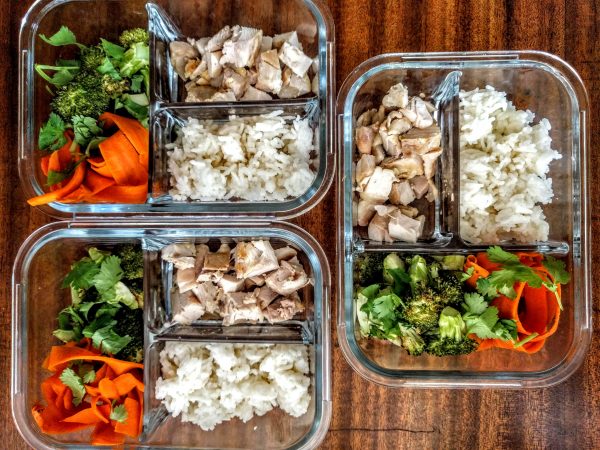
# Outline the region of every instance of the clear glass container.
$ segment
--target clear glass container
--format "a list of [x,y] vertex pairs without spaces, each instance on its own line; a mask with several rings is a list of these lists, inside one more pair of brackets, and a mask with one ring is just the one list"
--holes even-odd
[[[59,345],[52,336],[58,312],[71,302],[69,291],[59,287],[72,262],[83,256],[90,246],[108,247],[125,242],[140,242],[145,253],[145,274],[152,273],[157,250],[167,243],[181,241],[267,238],[275,242],[289,244],[300,251],[314,278],[314,288],[304,299],[308,311],[305,322],[306,333],[291,332],[283,336],[268,329],[278,327],[267,325],[261,327],[231,326],[232,333],[215,323],[208,332],[155,335],[148,325],[148,319],[161,301],[150,293],[154,279],[145,275],[145,350],[144,373],[145,382],[144,429],[139,442],[131,440],[127,445],[139,448],[274,448],[315,448],[325,435],[331,417],[329,308],[330,278],[327,260],[318,243],[302,230],[292,225],[278,223],[211,225],[190,222],[184,223],[165,220],[160,223],[141,224],[122,221],[87,224],[60,222],[42,227],[29,237],[18,253],[13,273],[12,409],[17,428],[32,448],[89,448],[89,430],[63,435],[45,435],[40,431],[31,414],[31,407],[41,398],[40,383],[51,374],[40,366],[53,345]],[[160,376],[159,354],[166,341],[175,339],[182,342],[241,342],[303,344],[309,346],[311,403],[303,416],[295,418],[277,409],[244,423],[234,420],[219,425],[212,431],[203,431],[194,425],[182,423],[179,418],[169,416],[154,395],[156,379]]]
[[[103,38],[116,41],[122,30],[134,27],[149,27],[151,48],[150,161],[147,201],[143,204],[71,204],[56,202],[39,207],[53,217],[117,215],[158,215],[162,214],[263,216],[289,218],[302,214],[318,203],[328,190],[333,179],[335,160],[333,137],[334,94],[335,90],[333,20],[322,0],[264,0],[260,2],[245,0],[231,7],[205,0],[191,2],[184,0],[157,0],[153,2],[134,0],[40,0],[34,4],[23,19],[20,36],[19,101],[19,175],[27,198],[43,194],[45,179],[40,168],[40,153],[37,149],[37,136],[50,111],[50,96],[46,90],[45,83],[34,71],[34,63],[54,63],[58,56],[67,54],[68,50],[50,46],[38,38],[39,34],[51,35],[63,24],[68,25],[80,42],[91,43]],[[221,120],[230,115],[244,114],[249,105],[264,112],[290,108],[290,104],[303,114],[309,114],[314,125],[316,150],[313,154],[315,178],[304,194],[281,202],[255,202],[233,201],[211,202],[174,202],[168,194],[169,177],[165,172],[166,149],[163,144],[173,137],[173,129],[165,128],[165,117],[173,117],[179,114]],[[177,38],[210,36],[220,30],[223,26],[236,24],[258,28],[270,35],[296,30],[308,56],[319,58],[318,95],[292,101],[276,100],[265,102],[222,102],[209,104],[180,103],[183,87],[169,60],[168,43]]]
[[[589,347],[591,331],[589,204],[587,183],[589,126],[588,122],[589,106],[586,92],[580,77],[567,63],[548,53],[525,51],[516,52],[391,54],[375,57],[358,66],[348,77],[340,91],[337,108],[338,146],[341,155],[338,194],[339,239],[338,244],[339,290],[337,329],[341,349],[351,366],[365,378],[381,384],[397,387],[458,387],[465,388],[503,387],[507,388],[546,387],[563,381],[579,367]],[[357,325],[354,297],[353,264],[356,257],[364,252],[396,251],[400,253],[441,254],[455,253],[470,254],[485,250],[487,245],[466,243],[460,233],[460,160],[458,91],[487,86],[506,92],[518,109],[528,109],[535,113],[535,122],[547,117],[551,124],[552,148],[561,153],[562,158],[549,164],[554,196],[552,203],[543,207],[550,230],[548,241],[519,244],[508,242],[499,243],[507,250],[536,251],[564,258],[572,279],[563,291],[563,310],[557,333],[549,338],[541,351],[533,355],[496,349],[458,357],[408,356],[404,349],[379,340],[361,338]],[[354,226],[352,209],[355,150],[354,136],[356,120],[366,108],[377,107],[388,89],[399,81],[407,85],[410,95],[424,94],[439,105],[443,153],[435,179],[440,196],[428,210],[426,220],[432,230],[415,244],[370,242],[363,231]]]

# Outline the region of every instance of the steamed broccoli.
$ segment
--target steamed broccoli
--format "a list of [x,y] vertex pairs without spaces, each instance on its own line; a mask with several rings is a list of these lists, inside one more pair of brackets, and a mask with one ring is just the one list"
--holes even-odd
[[374,284],[383,282],[383,276],[382,272],[384,259],[385,255],[382,253],[367,253],[357,258],[354,265],[354,281],[361,286],[368,286]]
[[110,98],[103,88],[101,79],[97,76],[83,73],[79,75],[71,82],[60,89],[51,104],[53,110],[63,118],[68,121],[74,116],[83,116],[97,119],[102,113],[108,110],[110,102]]
[[143,254],[140,246],[135,244],[124,244],[115,248],[115,253],[121,260],[120,264],[123,271],[123,279],[129,280],[142,279],[144,274],[144,263]]
[[416,327],[422,332],[434,328],[438,323],[439,314],[443,307],[443,304],[439,295],[432,288],[424,287],[416,290],[409,299],[405,300],[405,306],[402,312],[402,316],[407,322]]
[[109,97],[113,98],[117,98],[121,96],[130,89],[130,82],[126,79],[117,80],[106,73],[102,78],[102,84],[103,88]]
[[132,309],[125,307],[121,307],[115,316],[116,324],[113,329],[119,336],[129,336],[131,339],[127,345],[118,353],[114,356],[117,358],[137,362],[143,362],[144,334],[144,330],[143,313],[141,309]]
[[149,40],[149,36],[147,30],[140,28],[136,28],[132,29],[126,30],[120,35],[119,39],[120,43],[125,47],[129,47],[134,45],[138,43],[148,44]]
[[422,354],[426,346],[425,342],[419,333],[413,328],[400,323],[398,325],[399,335],[402,346],[410,355],[414,356],[418,356]]
[[466,336],[467,328],[465,323],[459,311],[451,307],[445,307],[440,314],[438,325],[439,327],[436,331],[435,338],[428,342],[426,350],[427,352],[436,356],[444,356],[463,355],[473,352],[477,347],[477,343]]
[[95,73],[97,68],[101,66],[106,56],[104,51],[101,46],[94,46],[82,48],[80,55],[81,64],[81,68],[86,71],[90,72]]
[[446,305],[459,305],[463,300],[464,294],[463,283],[452,271],[439,271],[439,277],[435,281],[435,288],[439,295],[441,300]]

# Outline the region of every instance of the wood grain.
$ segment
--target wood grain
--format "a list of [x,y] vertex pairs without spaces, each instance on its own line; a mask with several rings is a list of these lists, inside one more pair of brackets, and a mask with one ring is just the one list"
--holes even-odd
[[[333,416],[329,432],[322,446],[326,449],[449,448],[490,448],[600,448],[600,340],[594,336],[589,354],[580,370],[569,380],[553,388],[523,391],[415,390],[394,390],[368,383],[351,370],[340,352],[332,319],[333,365]],[[573,65],[581,74],[590,95],[593,119],[599,114],[600,90],[600,2],[555,0],[530,1],[453,0],[328,0],[336,23],[337,82],[339,86],[354,67],[370,57],[386,52],[455,51],[501,49],[535,49],[555,53]],[[32,1],[0,0],[0,93],[0,112],[0,182],[0,367],[0,418],[0,448],[27,448],[13,425],[10,409],[10,335],[11,269],[18,247],[33,230],[51,220],[26,205],[18,180],[16,136],[16,74],[18,29],[21,18]],[[322,203],[297,222],[314,234],[324,247],[335,276],[335,191],[334,187]],[[592,233],[600,233],[600,176],[594,168],[600,167],[600,125],[595,120],[592,124],[591,166]],[[600,263],[600,242],[593,242],[593,267]],[[600,278],[594,272],[594,293],[600,286]],[[600,297],[594,295],[594,312],[598,312]],[[600,325],[595,313],[594,326]],[[335,314],[335,297],[331,304]]]

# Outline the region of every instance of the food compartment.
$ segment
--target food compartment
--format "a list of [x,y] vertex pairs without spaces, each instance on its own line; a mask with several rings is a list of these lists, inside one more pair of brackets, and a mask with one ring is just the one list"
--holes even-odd
[[[351,238],[358,249],[379,248],[392,248],[396,245],[411,246],[427,243],[436,246],[448,244],[456,228],[456,215],[452,207],[457,184],[454,148],[457,144],[454,132],[459,72],[443,68],[436,69],[382,65],[361,76],[355,75],[346,84],[338,106],[344,122],[340,124],[344,157],[344,172],[353,175],[343,179],[345,229],[352,230]],[[382,187],[381,192],[373,186],[376,178],[385,186],[388,181],[387,173],[393,178],[392,188]],[[364,120],[369,111],[375,113],[373,118]]]
[[193,211],[199,213],[241,213],[249,215],[267,214],[294,215],[313,206],[326,190],[331,180],[332,156],[326,149],[322,132],[322,114],[317,100],[307,102],[295,101],[275,106],[261,105],[229,106],[176,106],[160,109],[155,115],[152,127],[154,137],[151,204],[154,208],[175,211]]
[[318,307],[324,294],[321,262],[307,243],[290,234],[283,234],[277,230],[259,229],[255,235],[242,235],[232,230],[219,234],[160,240],[149,244],[146,271],[152,274],[148,281],[147,290],[150,300],[148,324],[152,331],[163,337],[182,336],[204,341],[275,342],[298,342],[313,343],[318,329]]
[[[461,94],[459,109],[459,136],[461,147],[458,157],[461,177],[459,209],[460,213],[460,236],[467,245],[498,244],[508,246],[537,245],[558,248],[571,246],[581,231],[578,223],[582,208],[582,154],[581,142],[583,138],[581,110],[586,107],[579,95],[578,86],[570,83],[565,77],[573,76],[572,69],[546,56],[527,54],[509,64],[502,61],[470,62],[461,68],[460,90],[467,92],[479,88],[481,92],[471,95]],[[485,143],[479,137],[484,135],[488,131]],[[506,94],[505,101],[498,92]],[[533,113],[527,117],[525,111]]]
[[332,40],[332,21],[327,11],[319,1],[287,0],[278,4],[270,1],[256,2],[242,1],[234,8],[224,5],[215,7],[211,2],[203,1],[192,4],[182,1],[161,1],[148,4],[153,51],[155,61],[153,93],[157,101],[166,103],[183,102],[199,103],[208,102],[284,102],[288,99],[318,97],[325,101],[328,95],[332,73],[332,55],[329,45]]
[[[14,267],[13,308],[12,409],[18,429],[26,441],[35,448],[50,448],[67,447],[90,448],[90,429],[64,434],[46,434],[41,431],[32,414],[32,407],[38,402],[45,404],[41,383],[53,374],[41,366],[53,346],[62,344],[52,336],[55,329],[60,328],[57,315],[72,302],[72,289],[60,287],[75,262],[84,257],[95,258],[103,255],[87,251],[92,247],[112,251],[127,243],[138,244],[143,251],[144,295],[144,362],[143,375],[146,385],[145,393],[144,428],[139,440],[127,437],[126,445],[159,448],[255,448],[266,443],[255,439],[269,439],[269,448],[311,448],[324,437],[330,418],[329,343],[328,306],[330,283],[328,264],[318,244],[301,230],[291,225],[275,224],[268,228],[250,224],[225,226],[185,223],[174,229],[172,224],[154,225],[143,228],[131,223],[107,224],[86,228],[59,222],[49,225],[35,232],[21,248]],[[217,331],[221,324],[211,323],[208,327],[210,333],[195,332],[174,334],[170,339],[173,343],[224,344],[230,343],[299,345],[305,348],[310,365],[304,374],[310,397],[305,409],[293,417],[278,410],[272,411],[243,425],[241,421],[229,421],[211,431],[201,431],[195,426],[180,423],[178,419],[166,419],[154,396],[159,351],[165,344],[165,336],[154,335],[150,321],[157,298],[152,291],[156,281],[162,282],[153,271],[156,249],[173,242],[194,240],[208,242],[217,238],[225,240],[263,238],[292,245],[304,255],[303,259],[312,272],[315,285],[308,290],[306,315],[298,318],[298,331],[291,325],[283,331],[264,332],[268,327],[249,328],[229,334]],[[244,429],[244,440],[238,440],[238,431]],[[95,313],[93,305],[87,314]],[[129,284],[124,275],[121,281]]]
[[[181,407],[188,412],[187,422],[182,422],[182,416],[173,417],[159,398],[156,388],[160,387],[160,396],[168,399],[174,388],[157,381],[162,376],[160,354],[166,346],[189,345],[207,346],[225,357],[232,354],[222,348],[236,346],[235,355],[244,360],[245,350],[239,349],[240,344],[227,343],[209,344],[205,342],[175,341],[160,340],[149,349],[149,364],[146,381],[146,408],[143,440],[161,448],[225,448],[230,449],[263,447],[268,448],[311,448],[318,443],[328,416],[327,405],[321,401],[323,397],[323,368],[318,345],[306,345],[304,349],[308,363],[308,371],[304,374],[289,365],[277,376],[286,378],[286,373],[295,373],[286,382],[293,382],[294,397],[299,389],[302,393],[299,398],[310,396],[310,401],[303,400],[294,405],[286,405],[287,409],[300,409],[293,413],[301,415],[295,417],[287,413],[279,405],[262,415],[250,414],[250,419],[245,422],[236,417],[216,425],[213,430],[207,430],[188,420],[196,420],[206,428],[225,416],[223,407],[217,407],[211,390],[197,383],[193,386],[193,373],[187,375],[187,387],[183,382],[179,388],[182,395],[194,391],[189,401],[197,403],[195,408],[174,401],[174,407]],[[265,408],[264,402],[261,398],[275,395],[265,393],[266,384],[277,385],[260,367],[259,363],[251,364],[252,372],[257,371],[264,377],[262,382],[256,381],[255,375],[244,376],[239,373],[240,367],[235,362],[231,370],[245,379],[238,387],[239,391],[234,394],[236,383],[225,383],[232,395],[238,395],[245,399],[248,394],[252,380],[260,385],[254,388],[262,390],[261,396],[252,400],[254,408]],[[213,366],[212,386],[220,382],[218,378],[227,376],[223,370],[216,376],[218,366],[210,360],[204,360],[203,370],[195,369],[200,380],[207,371],[207,364]],[[304,344],[282,344],[279,349],[293,348]],[[246,414],[248,406],[236,410],[237,414]],[[296,367],[304,366],[297,359]]]

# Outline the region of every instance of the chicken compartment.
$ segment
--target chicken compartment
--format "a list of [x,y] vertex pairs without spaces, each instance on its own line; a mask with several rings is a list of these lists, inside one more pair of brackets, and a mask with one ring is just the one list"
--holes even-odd
[[[359,250],[373,248],[382,249],[409,248],[421,245],[445,246],[450,242],[457,231],[456,192],[458,184],[456,158],[458,147],[456,124],[460,72],[422,68],[395,68],[387,66],[374,68],[371,75],[361,77],[351,86],[344,103],[338,106],[344,117],[343,131],[344,171],[353,175],[344,179],[342,187],[346,230],[352,229],[353,246]],[[424,112],[427,123],[419,124],[420,116],[415,113],[416,123],[408,109],[427,106],[429,112]],[[401,91],[409,100],[406,106],[390,106],[406,102],[397,97]]]
[[[332,180],[334,155],[327,147],[322,125],[323,115],[317,99],[307,101],[292,100],[284,104],[272,105],[254,103],[242,105],[175,105],[162,108],[155,113],[151,127],[153,156],[150,169],[152,184],[149,202],[155,211],[189,212],[214,215],[237,214],[257,216],[272,215],[283,217],[294,216],[313,207],[326,192]],[[270,132],[263,140],[261,130]],[[278,164],[282,171],[273,170]],[[271,131],[263,128],[274,126]],[[185,133],[182,141],[182,127]]]
[[323,267],[312,245],[298,236],[271,229],[256,229],[252,234],[230,229],[219,229],[207,234],[191,234],[185,238],[180,235],[161,238],[150,244],[147,269],[150,274],[147,290],[149,299],[148,326],[153,332],[162,337],[178,336],[207,341],[272,342],[314,342],[326,288],[323,284]]
[[[160,0],[148,4],[152,49],[155,61],[153,94],[158,102],[169,103],[185,102],[200,103],[208,101],[217,102],[257,101],[278,103],[294,97],[326,99],[329,94],[331,71],[329,61],[332,57],[329,46],[332,39],[332,20],[327,12],[319,7],[319,1],[297,0],[254,2],[247,1],[237,2],[235,6],[215,4],[205,0],[193,3],[177,0]],[[230,84],[245,79],[243,93],[231,88]],[[261,61],[269,61],[269,49],[273,49],[274,61],[261,66]],[[284,67],[288,62],[292,70],[286,73]],[[290,44],[283,49],[283,41]],[[235,91],[235,96],[224,94]]]
[[[321,439],[330,417],[330,403],[326,400],[329,394],[327,369],[322,354],[322,343],[307,345],[310,383],[308,390],[310,401],[306,412],[297,418],[276,407],[261,416],[255,415],[246,422],[236,418],[224,421],[208,432],[194,423],[182,421],[182,415],[175,417],[168,412],[165,406],[156,394],[157,379],[162,376],[160,353],[167,343],[194,344],[199,341],[187,340],[159,340],[152,345],[148,352],[148,362],[145,381],[144,422],[141,442],[156,448],[186,448],[209,449],[215,448],[232,449],[266,448],[273,449],[300,448],[314,448]],[[210,344],[203,340],[201,344]],[[258,398],[253,403],[258,404]],[[229,390],[233,387],[230,383]]]

